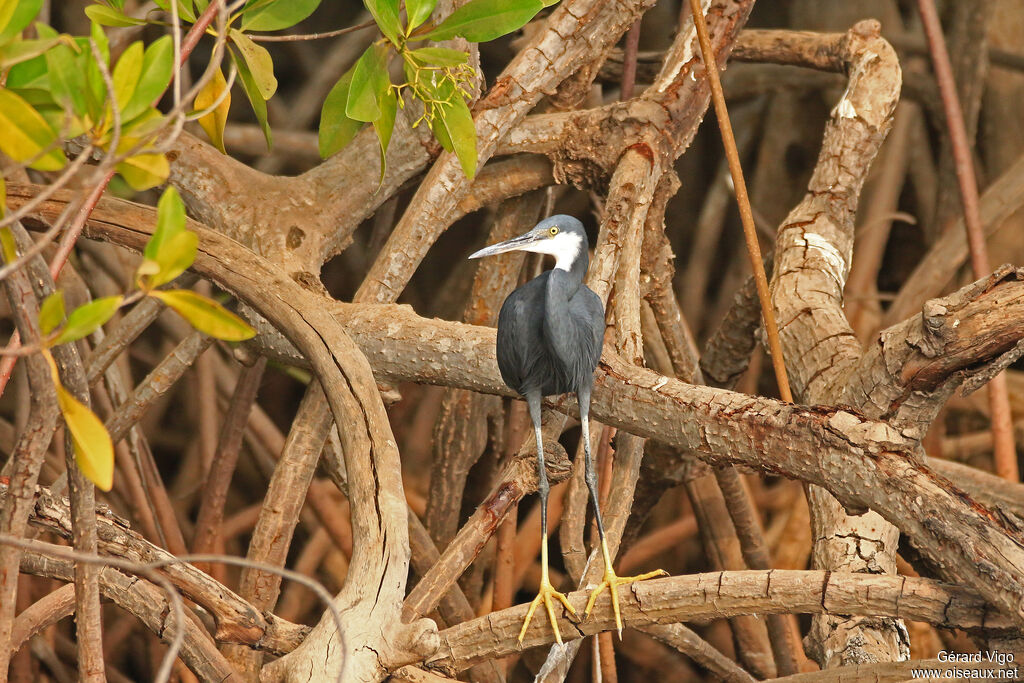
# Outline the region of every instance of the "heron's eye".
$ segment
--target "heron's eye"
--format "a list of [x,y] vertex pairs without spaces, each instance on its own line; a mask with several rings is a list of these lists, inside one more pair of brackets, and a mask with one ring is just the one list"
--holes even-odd
[[552,237],[556,236],[559,232],[559,228],[556,226],[552,226],[548,231],[550,236]]

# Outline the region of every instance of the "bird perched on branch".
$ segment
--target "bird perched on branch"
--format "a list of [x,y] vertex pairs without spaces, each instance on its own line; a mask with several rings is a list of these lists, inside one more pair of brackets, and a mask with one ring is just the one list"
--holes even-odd
[[616,588],[621,585],[663,574],[661,570],[634,577],[618,577],[614,572],[598,503],[597,476],[591,453],[589,433],[589,408],[595,369],[600,358],[605,327],[604,309],[600,297],[583,283],[589,263],[588,240],[583,226],[575,217],[556,215],[543,220],[527,233],[472,253],[472,259],[518,250],[555,256],[555,266],[514,290],[506,299],[499,314],[496,355],[501,376],[507,385],[526,399],[536,438],[542,533],[541,557],[542,571],[539,594],[532,602],[519,635],[520,644],[539,604],[544,604],[558,643],[562,642],[554,611],[554,601],[560,602],[573,617],[579,619],[565,596],[554,588],[549,580],[547,509],[549,490],[544,461],[541,426],[541,400],[545,396],[574,392],[578,398],[585,458],[585,478],[594,507],[605,568],[604,580],[590,595],[584,617],[589,615],[598,596],[607,588],[610,593],[617,627],[621,637],[622,624]]

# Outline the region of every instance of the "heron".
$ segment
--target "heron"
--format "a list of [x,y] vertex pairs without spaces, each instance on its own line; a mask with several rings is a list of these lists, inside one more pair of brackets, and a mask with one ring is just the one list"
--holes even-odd
[[591,452],[589,433],[589,410],[596,366],[600,358],[605,328],[604,308],[600,297],[583,283],[589,264],[588,239],[582,222],[568,215],[554,215],[543,220],[525,234],[484,248],[470,255],[470,260],[517,250],[555,256],[554,266],[511,292],[503,303],[498,319],[496,353],[500,373],[504,382],[526,400],[535,433],[542,530],[540,587],[537,596],[531,603],[518,638],[520,645],[535,612],[543,603],[558,643],[562,641],[554,610],[555,602],[561,603],[575,621],[580,619],[564,594],[554,588],[549,578],[547,510],[549,491],[544,459],[541,424],[542,397],[575,392],[578,400],[585,460],[585,479],[593,505],[604,564],[603,582],[591,592],[584,614],[587,619],[599,595],[607,589],[610,595],[617,628],[621,638],[622,623],[617,591],[617,586],[665,574],[660,570],[633,577],[619,577],[614,572],[598,502],[597,475]]

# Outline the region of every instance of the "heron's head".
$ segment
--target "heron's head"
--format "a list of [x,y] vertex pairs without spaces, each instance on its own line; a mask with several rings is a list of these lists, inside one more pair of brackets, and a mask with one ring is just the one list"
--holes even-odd
[[555,215],[543,220],[527,233],[482,249],[470,255],[470,259],[485,257],[516,250],[553,255],[556,260],[555,267],[568,271],[581,254],[586,254],[588,247],[587,235],[581,222],[573,217],[565,215]]

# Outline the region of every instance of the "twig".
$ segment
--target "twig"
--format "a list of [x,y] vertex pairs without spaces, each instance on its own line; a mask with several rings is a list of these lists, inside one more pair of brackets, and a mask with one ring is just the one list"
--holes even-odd
[[[963,263],[967,260],[969,253],[964,219],[960,217],[933,245],[908,278],[882,320],[882,326],[890,326],[919,312],[922,304],[925,300],[941,295]],[[1024,206],[1024,154],[985,189],[980,198],[980,212],[987,238],[1009,223],[1007,219]]]
[[[976,279],[983,277],[991,271],[984,231],[980,216],[978,189],[966,129],[939,17],[933,0],[918,0],[918,6],[943,104],[954,160],[967,234],[972,270]],[[1005,375],[1001,373],[990,380],[988,393],[990,408],[996,472],[1003,477],[1016,482],[1020,478]]]
[[[272,452],[281,454],[267,489],[247,552],[247,558],[271,565],[284,566],[303,502],[307,497],[314,511],[337,507],[332,504],[320,505],[320,489],[310,487],[320,455],[334,422],[324,393],[319,382],[310,382],[282,448]],[[280,594],[280,575],[245,568],[240,579],[239,594],[259,609],[271,610]],[[250,674],[257,670],[262,659],[246,648],[229,648],[227,655],[243,673]],[[328,517],[321,514],[322,527],[339,548],[343,546]],[[347,554],[351,556],[351,529],[347,529]]]
[[755,224],[733,132],[718,71],[718,66],[710,40],[700,0],[689,0],[700,45],[703,60],[722,137],[725,153],[728,160],[742,223],[751,266],[754,276],[776,379],[782,400],[793,402],[775,315],[770,296]]
[[[78,563],[73,570],[76,590],[76,635],[80,681],[105,682],[102,648],[102,619],[100,609],[98,571],[96,567],[85,563]],[[95,486],[83,473],[77,463],[78,446],[73,440],[69,429],[65,427],[65,464],[69,491],[72,522],[72,539],[75,550],[84,553],[96,553],[97,535],[95,519]],[[55,347],[52,352],[58,368],[61,382],[67,391],[86,407],[90,405],[90,394],[78,348],[73,344],[64,344]],[[38,298],[50,295],[57,288],[42,258],[36,257],[28,261],[27,269],[33,280]],[[11,227],[22,250],[31,244],[31,239],[19,223]]]
[[[11,495],[0,508],[0,533],[16,537],[24,535],[33,500],[33,495],[47,447],[52,438],[59,414],[55,390],[47,363],[40,354],[25,359],[29,391],[29,415],[9,462],[5,472],[9,477]],[[19,549],[12,546],[0,547],[0,671],[6,672],[11,654],[10,639],[17,601]],[[41,337],[38,322],[39,305],[26,272],[20,269],[14,271],[2,284],[17,328],[32,345]]]
[[12,653],[17,652],[28,639],[46,627],[73,613],[75,600],[75,587],[73,583],[69,583],[49,593],[18,614],[14,624],[10,646]]
[[251,39],[257,42],[282,42],[315,40],[334,37],[350,33],[370,27],[375,26],[375,22],[371,20],[357,25],[332,31],[309,34],[272,36],[270,35],[252,35]]
[[192,333],[178,345],[161,363],[156,366],[136,388],[128,399],[119,406],[117,412],[105,424],[113,442],[119,441],[128,433],[129,429],[139,421],[153,402],[168,391],[194,362],[197,357],[211,345],[213,338],[197,331]]
[[[152,538],[160,540],[161,544],[173,553],[180,554],[187,552],[187,547],[176,515],[147,441],[137,425],[133,425],[123,442],[114,445],[116,453],[119,446],[127,446],[130,454],[127,464],[120,460],[121,471],[128,480],[138,480],[138,485],[142,488],[143,500],[138,502],[152,511],[152,517],[158,533]],[[116,414],[115,407],[123,406],[131,398],[120,368],[112,365],[104,371],[104,382],[111,403],[108,421]],[[161,303],[157,311],[164,307]]]
[[626,34],[626,40],[624,48],[623,69],[621,80],[621,89],[620,100],[627,100],[632,98],[636,80],[637,58],[642,19],[637,19]]
[[661,624],[642,627],[641,631],[678,650],[727,683],[754,683],[756,679],[689,628],[682,624]]
[[[253,366],[243,368],[224,420],[215,451],[215,458],[204,484],[201,506],[197,515],[196,530],[192,545],[193,551],[199,554],[208,553],[216,547],[223,520],[224,506],[242,443],[242,437],[251,407],[255,401],[267,360],[261,356]],[[200,565],[198,569],[209,572],[209,566]]]
[[[154,679],[158,683],[163,683],[169,679],[171,665],[184,642],[186,629],[191,622],[186,619],[181,598],[168,580],[160,576],[149,567],[140,566],[136,563],[116,558],[103,558],[95,554],[31,540],[22,539],[0,534],[0,544],[18,548],[27,551],[22,561],[23,569],[26,563],[31,570],[34,565],[44,571],[59,571],[65,569],[61,577],[69,581],[77,574],[79,565],[99,566],[106,565],[133,570],[160,585],[166,595],[173,621],[167,631],[171,633],[170,646]],[[54,557],[70,561],[63,567],[56,567],[56,563],[35,561],[39,556]],[[103,677],[102,659],[98,676]],[[87,672],[80,672],[80,676],[85,676]],[[96,572],[98,584],[99,572]]]
[[[685,484],[700,530],[710,568],[717,570],[740,570],[748,568],[745,563],[736,528],[733,522],[722,491],[717,483],[714,471],[688,479]],[[785,642],[778,638],[770,638],[764,618],[741,615],[730,619],[729,624],[737,643],[737,659],[758,678],[770,678],[777,675],[780,662],[774,656],[776,642]]]
[[[756,510],[736,468],[715,468],[714,473],[733,524],[746,565],[751,569],[760,570],[770,569],[772,565]],[[768,632],[779,675],[787,675],[799,673],[801,661],[806,659],[799,638],[799,630],[796,623],[785,615],[767,615]]]
[[[207,7],[192,26],[181,42],[180,53],[178,64],[183,65],[190,55],[214,19],[215,15],[224,8],[224,0],[213,0]],[[177,7],[172,5],[172,10],[176,13]]]

